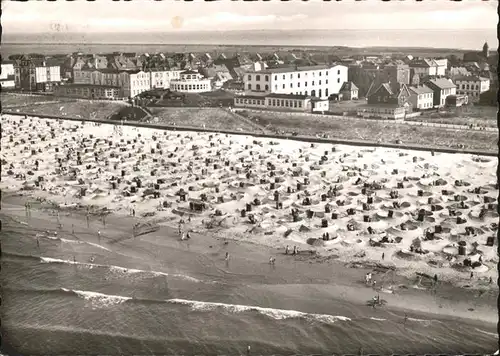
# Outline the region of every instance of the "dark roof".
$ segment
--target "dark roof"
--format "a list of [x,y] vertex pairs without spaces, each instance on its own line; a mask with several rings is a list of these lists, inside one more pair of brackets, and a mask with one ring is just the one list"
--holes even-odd
[[198,72],[191,70],[188,70],[181,72],[181,74],[199,74]]
[[299,99],[303,100],[309,97],[305,95],[287,94],[281,94],[271,93],[273,94],[268,94],[267,97],[273,98],[292,99]]
[[239,99],[237,98],[244,99],[253,99],[262,100],[266,98],[266,96],[264,95],[258,96],[260,95],[243,95],[241,96],[235,96],[235,99]]
[[61,88],[82,88],[86,87],[91,88],[97,88],[116,89],[120,89],[120,87],[118,86],[101,85],[85,84],[63,84],[65,85],[60,85]]
[[397,104],[379,103],[375,104],[363,104],[359,106],[355,107],[359,109],[370,108],[392,108],[394,109],[402,107]]
[[344,82],[340,90],[341,91],[345,91],[358,90],[358,88],[353,82],[349,81],[348,82]]
[[292,67],[270,68],[266,69],[257,73],[271,74],[280,73],[284,73],[301,71],[322,70],[326,70],[331,68],[330,66],[322,65],[316,65],[314,66],[300,66]]
[[454,77],[454,81],[462,81],[477,82],[483,80],[490,80],[487,78],[483,78],[478,76],[472,75],[462,75],[460,76]]

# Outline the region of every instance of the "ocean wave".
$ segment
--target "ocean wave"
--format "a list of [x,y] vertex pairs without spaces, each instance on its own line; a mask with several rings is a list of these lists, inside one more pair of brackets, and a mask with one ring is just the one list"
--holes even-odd
[[255,306],[210,302],[182,299],[166,299],[168,300],[138,298],[115,295],[111,295],[90,291],[75,290],[64,288],[59,289],[41,290],[29,290],[23,292],[51,294],[58,294],[62,293],[69,294],[82,298],[92,303],[92,307],[111,307],[119,304],[126,303],[155,304],[169,304],[184,305],[190,307],[192,311],[208,312],[218,310],[223,310],[230,313],[257,312],[257,313],[276,320],[295,319],[301,319],[319,322],[327,324],[332,324],[339,321],[351,321],[351,318],[340,316],[336,316],[325,314],[321,314],[307,313],[294,310],[267,308]]
[[176,304],[189,305],[193,311],[212,311],[218,309],[223,309],[232,313],[238,313],[250,311],[257,312],[273,319],[280,320],[295,318],[298,318],[325,323],[333,323],[337,321],[350,321],[350,318],[342,316],[336,316],[324,314],[316,314],[300,312],[301,311],[279,309],[258,307],[258,306],[239,305],[222,303],[197,301],[182,299],[169,299],[165,302]]
[[368,319],[372,320],[377,321],[385,321],[388,319],[380,318],[371,317]]
[[103,294],[103,293],[94,292],[86,291],[74,290],[63,288],[61,288],[62,291],[76,294],[79,297],[81,297],[86,300],[91,302],[94,307],[110,307],[119,304],[133,298],[120,296]]
[[132,274],[149,274],[155,276],[166,276],[185,280],[197,283],[206,283],[210,284],[217,283],[214,281],[203,281],[191,276],[180,274],[171,274],[163,272],[155,271],[151,271],[136,269],[122,267],[118,266],[110,265],[106,265],[90,263],[85,263],[76,261],[58,259],[54,258],[44,257],[40,257],[40,261],[43,263],[52,263],[67,264],[78,265],[89,269],[98,268],[102,268],[107,269],[113,273]]

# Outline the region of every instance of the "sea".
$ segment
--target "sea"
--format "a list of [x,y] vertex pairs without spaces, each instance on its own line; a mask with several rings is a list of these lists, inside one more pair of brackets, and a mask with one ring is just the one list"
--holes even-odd
[[312,47],[391,47],[414,48],[433,48],[461,50],[481,50],[485,40],[489,43],[490,49],[498,48],[498,42],[496,28],[472,30],[463,29],[447,30],[431,30],[427,29],[415,30],[297,30],[217,31],[182,31],[135,33],[77,33],[51,32],[35,34],[2,33],[2,55],[5,59],[12,54],[35,53],[50,55],[76,52],[89,53],[136,52],[142,53],[194,51],[193,46],[200,51],[211,51],[226,46],[262,46],[295,47],[299,49],[305,46]]
[[[274,275],[268,263],[250,263],[243,257],[229,261],[231,266],[222,262],[225,247],[213,246],[210,253],[199,251],[195,242],[189,247],[180,247],[178,241],[166,235],[161,240],[151,240],[146,237],[127,242],[124,236],[119,243],[100,241],[89,230],[95,231],[98,227],[77,226],[74,232],[67,226],[56,235],[45,233],[49,222],[2,214],[2,239],[1,278],[2,305],[1,312],[2,354],[92,355],[99,354],[132,354],[237,355],[246,354],[249,346],[251,355],[292,354],[425,354],[486,354],[496,350],[497,336],[493,326],[410,315],[406,325],[402,325],[403,314],[320,296],[315,290],[321,282],[315,276],[302,277],[293,270]],[[249,257],[256,248],[238,247]]]

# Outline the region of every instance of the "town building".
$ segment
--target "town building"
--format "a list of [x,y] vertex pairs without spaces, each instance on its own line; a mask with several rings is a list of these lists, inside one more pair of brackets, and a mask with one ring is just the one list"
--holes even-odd
[[369,105],[390,104],[395,104],[405,108],[407,112],[411,112],[411,104],[409,98],[411,94],[409,91],[407,86],[403,84],[400,85],[396,83],[383,83],[367,97],[367,102]]
[[446,97],[450,95],[456,95],[456,86],[450,79],[440,78],[429,80],[424,83],[427,87],[433,90],[434,94],[433,93],[434,107],[441,107],[445,106],[446,102]]
[[461,95],[467,95],[470,101],[474,102],[478,102],[482,93],[487,92],[490,88],[490,79],[471,75],[466,76],[458,76],[454,78],[454,82],[456,85],[456,94]]
[[405,64],[401,64],[389,63],[383,69],[383,80],[386,82],[392,82],[409,85],[410,81],[410,70],[409,66]]
[[365,104],[357,107],[357,115],[367,118],[373,117],[386,119],[397,120],[403,120],[406,116],[406,112],[405,107],[402,107],[397,104],[384,103],[375,105]]
[[428,87],[424,85],[420,85],[415,87],[408,87],[410,93],[410,97],[409,99],[412,105],[413,109],[421,110],[425,110],[432,109],[434,105],[433,97],[434,91]]
[[64,84],[56,87],[54,94],[58,96],[67,97],[71,97],[91,99],[117,99],[121,98],[120,93],[122,88],[115,86],[98,85],[86,84]]
[[[278,94],[273,93],[265,95],[246,95],[235,97],[234,102],[234,107],[239,108],[268,109],[273,110],[299,112],[311,112],[313,108],[311,101],[312,98],[305,95],[287,94]],[[326,109],[323,111],[328,111],[328,101],[326,101]]]
[[204,78],[200,73],[191,70],[187,70],[180,73],[180,78],[171,80],[170,85],[170,90],[185,93],[195,93],[206,92],[211,91],[211,87],[212,88],[210,79]]
[[151,78],[150,73],[147,73],[141,70],[126,70],[104,69],[99,70],[93,69],[74,70],[74,84],[87,84],[99,86],[106,86],[117,87],[121,88],[119,96],[123,98],[134,97],[141,93],[151,89]]
[[170,81],[180,79],[180,75],[182,72],[182,70],[165,70],[153,69],[149,71],[150,75],[151,88],[161,88],[166,89],[170,88]]
[[250,94],[254,93],[271,94],[290,94],[310,96],[326,99],[332,94],[338,94],[342,86],[347,80],[347,67],[340,65],[334,65],[330,66],[318,65],[319,66],[275,68],[270,68],[256,72],[247,72],[243,79],[246,92]]
[[49,92],[53,91],[54,87],[61,82],[61,77],[60,66],[53,63],[47,60],[35,58],[23,57],[18,61],[14,67],[14,77],[16,90],[17,89],[32,91],[40,91]]
[[487,60],[490,55],[489,50],[489,46],[487,42],[485,42],[483,46],[482,51],[468,52],[464,53],[463,57],[463,61],[466,62],[483,62],[487,61]]
[[0,84],[1,88],[6,90],[7,89],[11,89],[15,88],[15,67],[14,69],[15,62],[13,61],[5,61],[1,63]]
[[359,99],[359,89],[353,82],[349,81],[343,84],[340,90],[340,92],[342,100],[355,100]]
[[409,66],[412,75],[418,75],[422,77],[433,77],[438,75],[438,64],[434,60],[430,59],[415,59],[409,62]]

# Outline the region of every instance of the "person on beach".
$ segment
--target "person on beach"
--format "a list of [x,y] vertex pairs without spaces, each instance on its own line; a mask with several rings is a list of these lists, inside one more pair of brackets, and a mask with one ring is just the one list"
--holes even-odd
[[251,348],[249,344],[247,347],[247,355],[250,355],[250,352]]
[[132,209],[132,214],[134,218],[136,215],[135,209]]
[[225,260],[226,262],[229,261],[229,254],[227,251],[225,254]]
[[76,263],[76,259],[74,255],[73,256],[73,262]]
[[382,259],[383,261],[385,257],[385,253],[382,253]]
[[100,243],[101,234],[100,230],[98,230],[97,233],[99,241]]
[[297,247],[294,245],[292,253],[292,255],[296,255],[297,251]]
[[37,236],[36,241],[38,250],[39,249],[40,249],[39,239]]
[[269,263],[272,265],[276,264],[275,263],[275,258],[271,256],[269,260]]
[[191,237],[190,233],[188,232],[187,231],[186,238],[186,239],[190,239]]
[[434,284],[436,285],[438,281],[438,277],[436,273],[434,276]]
[[405,312],[404,318],[403,325],[406,326],[406,321],[407,323],[408,317],[406,313]]
[[493,281],[491,275],[489,278],[489,284],[492,284]]
[[470,279],[472,280],[474,276],[474,274],[472,271],[470,274]]
[[289,247],[290,246],[286,245],[285,250],[285,254],[288,255],[289,251]]
[[181,236],[181,240],[184,241],[185,239],[185,235],[182,231]]
[[74,228],[74,224],[72,224],[72,232],[73,236],[75,233]]

